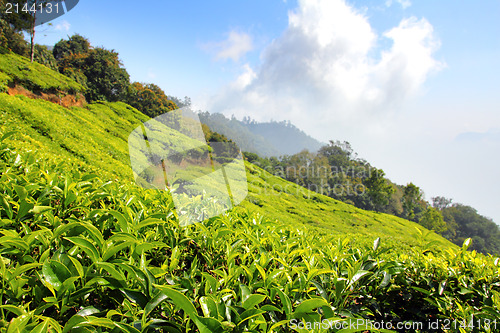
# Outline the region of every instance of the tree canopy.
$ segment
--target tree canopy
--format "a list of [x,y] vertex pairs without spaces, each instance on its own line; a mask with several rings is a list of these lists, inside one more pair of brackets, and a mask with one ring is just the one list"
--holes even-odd
[[22,32],[29,29],[30,25],[30,15],[25,12],[6,14],[3,11],[7,3],[18,4],[25,3],[25,1],[17,0],[0,0],[0,8],[2,9],[0,12],[0,46],[18,54],[25,56],[29,56],[29,46],[25,40]]
[[128,103],[150,117],[153,118],[166,112],[176,109],[177,107],[176,103],[170,100],[165,93],[159,86],[150,83],[146,84],[144,83],[134,82],[129,86],[126,99]]
[[119,54],[113,50],[109,50],[102,48],[93,48],[90,43],[86,38],[79,35],[73,35],[67,40],[61,40],[54,46],[53,53],[58,62],[59,71],[63,74],[68,76],[87,87],[85,95],[88,101],[95,101],[99,100],[114,101],[125,100],[130,84],[130,80],[129,75],[119,58]]
[[67,40],[61,40],[54,45],[53,52],[55,59],[60,60],[64,58],[72,55],[87,54],[91,48],[90,42],[84,37],[78,34],[72,36]]
[[365,179],[364,183],[367,188],[367,193],[371,200],[375,210],[380,212],[389,202],[390,197],[394,190],[390,183],[387,182],[384,171],[380,169],[374,169],[369,177]]
[[107,50],[103,48],[96,48],[89,51],[84,61],[84,66],[82,69],[83,74],[86,76],[88,89],[86,95],[87,99],[93,101],[98,100],[117,101],[125,99],[130,81],[129,75],[118,58],[118,53],[112,50]]
[[436,209],[432,207],[428,207],[423,214],[422,218],[420,220],[420,224],[426,228],[430,230],[434,230],[435,232],[440,233],[444,232],[447,228],[446,224],[441,213]]
[[404,216],[411,220],[414,220],[416,216],[415,212],[415,208],[417,207],[419,201],[422,200],[422,194],[420,188],[410,182],[404,188],[403,198],[403,202]]

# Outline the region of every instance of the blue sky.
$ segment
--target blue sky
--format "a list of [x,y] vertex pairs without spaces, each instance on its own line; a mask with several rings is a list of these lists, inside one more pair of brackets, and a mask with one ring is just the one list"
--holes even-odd
[[78,33],[88,38],[95,45],[117,50],[133,81],[157,83],[171,96],[190,96],[197,108],[242,117],[247,115],[258,120],[288,120],[319,140],[349,140],[359,155],[385,171],[391,179],[403,185],[411,181],[424,189],[428,201],[432,196],[442,195],[475,207],[482,214],[500,223],[500,82],[500,2],[496,0],[463,1],[371,0],[365,1],[319,0],[174,1],[105,1],[83,0],[72,11],[52,22],[52,26],[40,27],[36,41],[41,44],[52,45],[62,38]]

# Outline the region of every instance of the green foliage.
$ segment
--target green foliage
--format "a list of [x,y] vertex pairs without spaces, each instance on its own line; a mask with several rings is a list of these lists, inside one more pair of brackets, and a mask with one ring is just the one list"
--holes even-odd
[[0,54],[0,72],[2,72],[9,77],[9,84],[20,84],[27,89],[37,92],[37,91],[53,93],[56,92],[66,92],[71,93],[82,92],[84,88],[79,84],[68,78],[38,63],[30,63],[29,59],[12,53],[7,53],[3,54]]
[[[123,103],[92,103],[83,108],[65,108],[53,103],[41,100],[32,100],[26,97],[0,94],[0,131],[16,130],[16,134],[10,143],[17,149],[45,151],[55,158],[57,162],[78,170],[99,174],[108,179],[123,179],[129,181],[133,181],[133,174],[130,168],[127,140],[131,131],[148,118],[137,110]],[[414,244],[417,224],[408,222],[393,216],[368,212],[316,193],[272,175],[258,167],[247,164],[250,196],[243,204],[247,208],[265,215],[272,219],[324,229],[336,235],[348,234],[377,237],[385,236],[406,244]],[[451,244],[434,234],[431,239],[440,241],[444,247]]]
[[319,154],[327,158],[330,166],[335,166],[339,169],[346,168],[350,166],[353,156],[353,151],[350,143],[346,141],[342,142],[338,141],[330,141],[328,145],[321,147],[319,151]]
[[132,173],[129,162],[127,141],[129,133],[137,126],[148,118],[138,111],[123,103],[100,103],[90,104],[83,108],[65,108],[57,104],[42,100],[35,100],[22,96],[10,96],[6,94],[0,94],[0,131],[16,130],[16,134],[12,143],[17,149],[28,149],[44,151],[56,157],[59,163],[66,163],[74,167],[101,174],[109,178],[132,179]]
[[421,225],[430,230],[432,230],[438,233],[443,233],[447,228],[442,215],[438,210],[432,207],[428,207],[424,212],[419,222]]
[[[217,217],[186,227],[180,227],[172,199],[167,192],[141,188],[132,183],[127,151],[127,137],[131,130],[149,117],[123,103],[93,103],[84,108],[64,108],[45,101],[0,94],[0,284],[0,332],[276,332],[289,332],[291,320],[317,322],[325,319],[340,322],[361,319],[368,321],[428,321],[437,318],[461,321],[473,318],[483,324],[482,331],[493,332],[485,323],[500,317],[499,259],[466,250],[482,244],[479,238],[465,239],[461,249],[414,223],[389,215],[365,211],[298,186],[247,163],[249,198],[242,205]],[[462,226],[472,215],[468,209],[459,209],[451,214]],[[323,155],[318,159],[304,151],[294,162],[326,163]],[[226,138],[215,133],[204,131],[214,142],[225,142]],[[193,205],[199,205],[199,198],[193,198]]]
[[31,26],[31,16],[28,12],[20,10],[19,12],[14,12],[10,14],[5,14],[6,4],[8,3],[19,6],[19,8],[23,8],[23,5],[28,1],[24,0],[0,0],[0,9],[1,7],[0,16],[0,20],[6,23],[6,25],[10,26],[13,31],[18,32],[29,29]]
[[[0,0],[1,15],[0,19],[5,22],[10,29],[2,29],[4,33],[10,35],[7,39],[10,45],[7,47],[18,54],[29,57],[32,63],[34,61],[35,51],[34,37],[36,32],[35,25],[36,9],[39,6],[45,6],[50,0]],[[29,34],[31,38],[30,44],[25,43],[23,44],[20,39],[23,32]],[[13,5],[18,9],[9,14],[4,13],[7,4]]]
[[8,90],[8,85],[11,79],[8,75],[2,72],[0,72],[0,93],[5,92]]
[[103,48],[92,48],[88,40],[80,35],[74,35],[67,40],[62,40],[57,43],[54,48],[53,53],[58,62],[59,71],[63,74],[73,79],[86,87],[85,96],[88,101],[125,101],[130,84],[129,79],[129,75],[124,67],[118,57],[118,53],[113,50],[107,50]]
[[37,44],[36,43],[35,48],[34,60],[39,63],[55,71],[59,70],[58,69],[57,62],[52,53],[46,46]]
[[379,169],[380,170],[374,169],[369,177],[365,179],[364,183],[367,188],[367,193],[371,200],[374,206],[375,210],[379,211],[388,204],[392,193],[394,192],[393,186],[385,180],[385,174],[383,170]]
[[444,197],[438,196],[436,197],[431,198],[433,207],[439,210],[443,210],[451,205],[452,201],[453,200]]
[[410,220],[414,220],[416,215],[415,213],[415,209],[418,205],[418,202],[422,200],[422,194],[421,189],[412,183],[408,183],[404,188],[403,193],[403,202],[404,216]]
[[84,37],[80,35],[76,34],[72,36],[67,40],[61,40],[54,45],[53,52],[55,59],[59,61],[65,58],[73,55],[86,54],[90,51],[91,46],[89,41]]
[[401,196],[398,196],[397,188],[386,179],[382,170],[378,170],[362,159],[358,159],[348,142],[330,141],[329,145],[323,146],[317,154],[305,151],[289,156],[285,155],[279,158],[253,158],[254,163],[278,176],[314,191],[356,206],[360,208],[392,213],[402,211],[400,200]]
[[[23,33],[15,29],[2,17],[0,19],[0,48],[2,48],[20,55],[26,56],[29,55],[29,48],[28,44],[24,39]],[[0,4],[4,9],[3,1],[5,0],[0,0]],[[1,54],[5,52],[5,50],[0,49]]]
[[[393,215],[412,220],[436,231],[459,246],[465,239],[470,237],[474,239],[474,249],[486,253],[500,253],[500,229],[491,221],[476,214],[466,214],[467,218],[460,218],[460,223],[455,222],[456,209],[450,209],[451,199],[440,197],[432,198],[433,206],[439,210],[444,220],[444,225],[437,213],[429,209],[430,204],[423,199],[423,193],[419,187],[411,183],[405,186],[395,185],[380,175],[379,171],[364,160],[358,158],[348,142],[331,141],[329,145],[323,146],[317,154],[306,151],[289,156],[262,158],[254,153],[245,153],[246,158],[252,163],[259,166],[274,175],[295,183],[308,189],[328,196],[363,209],[376,210]],[[252,201],[259,207],[263,205],[263,200],[253,197]],[[394,223],[387,220],[388,224]]]
[[122,63],[118,60],[118,53],[101,48],[95,48],[89,52],[87,57],[85,58],[83,68],[80,68],[87,79],[87,86],[86,97],[88,101],[96,101],[100,100],[107,101],[117,101],[124,100],[126,95],[129,84],[129,76],[126,70],[122,67]]
[[[416,223],[412,222],[390,215],[363,210],[351,205],[338,201],[287,181],[271,174],[254,165],[246,164],[249,190],[249,196],[241,205],[251,211],[259,212],[272,220],[290,223],[297,225],[303,224],[312,229],[327,230],[330,234],[339,236],[348,235],[355,241],[361,242],[368,237],[385,237],[390,239],[400,246],[404,244],[410,246],[417,245],[419,230],[426,230]],[[429,241],[436,241],[444,247],[449,247],[450,243],[436,234],[429,234]]]
[[82,174],[29,153],[21,155],[5,144],[5,136],[0,139],[0,264],[1,302],[0,309],[1,331],[128,332],[224,332],[288,332],[291,323],[303,320],[311,322],[332,321],[428,321],[436,317],[458,320],[469,320],[471,316],[485,324],[499,316],[500,296],[498,260],[467,251],[470,240],[463,247],[441,251],[420,232],[421,246],[402,248],[384,238],[367,237],[364,245],[341,238],[293,223],[273,221],[241,208],[185,228],[179,227],[172,201],[167,192],[141,189],[131,183],[106,181],[93,174]]
[[177,105],[169,99],[161,88],[154,84],[146,84],[135,82],[129,86],[126,99],[127,103],[152,118],[156,117],[169,111],[177,109]]
[[489,219],[481,215],[472,207],[460,204],[454,204],[441,210],[443,216],[447,225],[452,227],[454,232],[450,238],[455,244],[460,244],[467,238],[471,237],[474,240],[472,248],[475,250],[482,252],[488,252],[494,254],[500,254],[500,229],[496,223]]

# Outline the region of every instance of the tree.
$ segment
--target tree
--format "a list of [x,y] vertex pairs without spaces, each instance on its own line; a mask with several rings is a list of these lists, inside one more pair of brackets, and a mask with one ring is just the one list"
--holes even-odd
[[372,204],[376,211],[379,211],[389,203],[389,200],[394,190],[393,186],[385,180],[385,172],[381,169],[373,169],[369,177],[364,180],[363,182],[367,189],[367,194],[371,200]]
[[191,98],[187,96],[184,97],[184,100],[181,100],[181,99],[174,96],[170,96],[167,98],[176,104],[178,108],[191,107]]
[[136,108],[145,114],[152,118],[156,117],[171,110],[175,110],[177,106],[173,101],[169,99],[163,90],[158,86],[154,84],[147,84],[135,82],[129,86],[126,99],[128,104]]
[[8,14],[4,13],[7,3],[12,4],[14,8],[23,8],[23,5],[26,4],[26,0],[0,0],[0,4],[1,8],[0,15],[1,13],[0,19],[8,24],[14,30],[19,32],[20,31],[29,29],[31,25],[30,22],[30,16],[28,12],[20,10],[21,11],[13,12]]
[[34,62],[35,50],[35,42],[34,44],[35,32],[36,21],[37,11],[37,6],[39,2],[42,2],[42,0],[31,0],[29,1],[27,0],[26,3],[29,7],[34,6],[35,10],[29,14],[31,14],[29,33],[30,33],[30,60],[32,64]]
[[329,164],[332,168],[336,168],[340,169],[348,167],[353,157],[353,151],[351,146],[349,142],[345,141],[343,142],[330,140],[329,145],[324,146],[320,148],[318,153],[328,159]]
[[386,213],[397,216],[401,217],[404,211],[402,203],[403,199],[403,191],[400,186],[394,186],[394,192],[391,196],[386,210],[385,211]]
[[125,100],[130,84],[129,79],[129,75],[119,59],[118,53],[113,50],[109,50],[102,48],[92,48],[87,39],[79,35],[74,35],[67,40],[62,40],[58,42],[54,48],[54,56],[58,61],[59,71],[63,74],[73,78],[78,82],[87,87],[85,96],[88,101],[95,101],[99,100],[112,101]]
[[24,3],[29,11],[29,23],[30,45],[30,60],[33,64],[35,57],[35,42],[34,42],[36,30],[35,28],[38,22],[37,21],[38,10],[39,6],[45,6],[49,0],[25,0]]
[[500,229],[498,225],[490,219],[478,214],[477,210],[469,206],[458,204],[454,204],[442,211],[444,218],[447,223],[453,222],[456,227],[456,237],[450,240],[459,245],[467,238],[472,238],[474,242],[473,241],[472,249],[483,252],[483,253],[500,254]]
[[437,233],[441,233],[445,231],[446,231],[447,227],[442,214],[436,209],[432,207],[428,207],[425,211],[420,220],[420,224],[424,227],[430,230],[434,230]]
[[67,57],[74,55],[83,55],[88,54],[91,48],[90,41],[89,43],[88,39],[78,34],[72,36],[67,40],[61,40],[55,44],[53,50],[53,54],[55,58],[59,61]]
[[17,11],[2,16],[1,20],[5,21],[10,26],[11,30],[4,29],[8,34],[26,32],[30,35],[30,40],[29,57],[31,62],[34,62],[35,58],[36,49],[34,40],[36,31],[36,26],[42,23],[41,19],[48,19],[47,15],[41,15],[40,8],[45,8],[51,0],[0,0],[0,4],[2,9],[2,14],[7,3],[12,4],[13,8],[17,8]]
[[431,198],[433,207],[439,210],[443,210],[447,208],[451,205],[452,201],[452,199],[445,198],[445,197],[438,196],[436,197]]
[[256,153],[248,152],[243,152],[243,155],[245,159],[246,160],[250,163],[258,162],[260,158]]
[[415,208],[420,200],[422,199],[422,194],[420,188],[410,182],[410,183],[405,186],[403,190],[403,205],[404,213],[405,217],[411,220],[415,219]]
[[36,44],[35,49],[34,60],[39,63],[44,65],[56,71],[58,70],[57,62],[53,55],[51,51],[49,51],[47,47],[43,45]]
[[129,75],[118,58],[118,53],[112,50],[107,50],[103,48],[96,48],[89,51],[88,55],[84,58],[82,71],[87,79],[87,87],[86,98],[90,101],[102,100],[111,101],[116,101],[124,99],[129,85]]
[[18,54],[25,56],[29,56],[29,47],[23,36],[22,31],[28,31],[30,25],[30,16],[25,12],[21,11],[18,13],[4,14],[3,11],[6,7],[7,3],[22,7],[25,2],[24,0],[0,0],[0,8],[2,9],[0,13],[0,46],[8,49]]
[[6,20],[0,19],[0,47],[4,48],[22,56],[29,56],[29,47],[27,43],[24,39],[23,35],[20,31],[16,31]]
[[450,207],[440,211],[446,224],[446,230],[442,235],[447,239],[456,244],[459,244],[457,238],[457,233],[459,229],[459,227],[454,218],[453,212],[450,211]]

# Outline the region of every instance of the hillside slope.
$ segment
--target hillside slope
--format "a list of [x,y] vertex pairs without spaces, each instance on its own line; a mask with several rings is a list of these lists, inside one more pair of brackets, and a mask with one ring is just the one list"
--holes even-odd
[[[22,96],[12,96],[2,93],[0,97],[0,132],[16,131],[15,135],[7,140],[9,144],[23,151],[32,150],[47,154],[60,163],[67,163],[81,170],[96,173],[108,179],[117,179],[128,182],[133,181],[129,160],[127,140],[129,133],[142,122],[149,118],[124,103],[95,103],[82,108],[78,107],[67,108],[42,100],[35,100]],[[247,163],[247,175],[249,187],[249,195],[242,205],[247,208],[279,221],[303,224],[315,228],[319,228],[335,235],[368,236],[372,239],[380,237],[411,245],[416,244],[419,233],[417,229],[426,230],[416,224],[390,215],[369,212],[313,192],[269,174],[256,166]],[[446,239],[431,233],[427,241],[437,240],[443,246],[452,246]]]
[[17,85],[21,85],[25,88],[35,93],[60,93],[73,94],[83,92],[84,87],[71,79],[36,62],[32,63],[26,58],[16,54],[8,52],[4,49],[0,48],[0,91],[7,91],[9,87],[13,87]]

